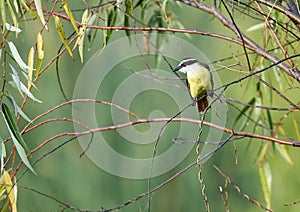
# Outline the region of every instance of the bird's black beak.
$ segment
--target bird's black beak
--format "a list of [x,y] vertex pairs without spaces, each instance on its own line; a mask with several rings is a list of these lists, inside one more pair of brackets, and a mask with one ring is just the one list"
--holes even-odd
[[172,70],[174,71],[172,72],[176,72],[182,68],[182,66],[178,66]]

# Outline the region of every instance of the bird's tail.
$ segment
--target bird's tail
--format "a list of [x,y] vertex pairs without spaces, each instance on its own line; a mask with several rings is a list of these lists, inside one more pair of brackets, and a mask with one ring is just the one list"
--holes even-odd
[[208,101],[207,97],[205,97],[201,98],[201,99],[197,101],[198,112],[201,113],[199,112],[204,112],[205,110],[208,106]]

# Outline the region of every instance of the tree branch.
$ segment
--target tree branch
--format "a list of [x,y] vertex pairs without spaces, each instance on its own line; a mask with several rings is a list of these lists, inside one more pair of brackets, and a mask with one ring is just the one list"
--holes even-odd
[[[232,22],[231,22],[214,7],[210,7],[198,1],[180,0],[179,1],[190,6],[197,8],[206,12],[212,15],[216,18],[225,26],[235,33],[237,37],[241,39],[238,31]],[[242,34],[244,40],[248,46],[245,46],[248,48],[252,50],[259,55],[266,58],[273,63],[276,63],[280,60],[277,57],[267,52],[248,37],[244,34]],[[299,70],[295,67],[291,67],[284,63],[279,63],[278,67],[290,76],[297,80],[299,83],[300,81],[300,74]]]

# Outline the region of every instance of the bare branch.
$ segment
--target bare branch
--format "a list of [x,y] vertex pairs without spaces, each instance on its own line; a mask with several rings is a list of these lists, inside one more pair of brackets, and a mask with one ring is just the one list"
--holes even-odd
[[272,211],[272,210],[267,208],[260,203],[258,201],[251,198],[246,194],[242,192],[240,188],[235,184],[231,181],[231,179],[227,176],[215,165],[214,164],[214,168],[225,178],[228,183],[232,185],[235,190],[243,197],[253,204],[258,206],[258,207],[267,211],[273,212]]
[[[222,14],[214,7],[210,7],[201,2],[198,1],[180,0],[182,2],[193,7],[200,9],[212,15],[216,18],[225,26],[231,30],[236,34],[236,36],[240,38],[239,32],[232,22],[231,22]],[[266,58],[273,63],[276,63],[280,60],[277,57],[267,52],[252,40],[244,34],[242,34],[243,38],[247,45],[244,45],[259,55]],[[297,80],[299,83],[300,81],[300,74],[299,70],[295,67],[291,67],[284,63],[281,63],[277,66],[290,76]]]

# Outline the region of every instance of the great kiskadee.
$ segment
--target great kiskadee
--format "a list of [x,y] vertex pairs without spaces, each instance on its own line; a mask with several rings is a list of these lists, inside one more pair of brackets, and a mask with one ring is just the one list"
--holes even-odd
[[190,58],[186,58],[188,59],[183,59],[175,69],[173,69],[174,72],[179,71],[186,74],[187,78],[186,82],[190,92],[190,94],[194,101],[197,101],[198,111],[201,112],[205,111],[208,106],[207,94],[211,95],[212,97],[212,92],[209,92],[212,90],[213,86],[213,82],[212,77],[209,66],[207,64],[199,62],[198,60]]

